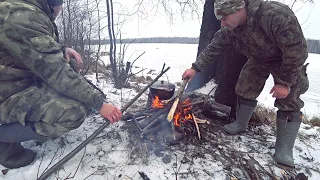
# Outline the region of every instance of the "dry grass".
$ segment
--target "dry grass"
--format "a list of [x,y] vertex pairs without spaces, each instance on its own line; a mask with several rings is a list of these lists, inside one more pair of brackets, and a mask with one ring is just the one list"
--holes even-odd
[[308,119],[308,124],[310,124],[312,126],[316,126],[320,127],[320,117],[314,116],[312,118]]
[[[265,105],[259,104],[258,105],[256,109],[256,110],[251,119],[252,122],[265,124],[273,126],[275,126],[276,118],[276,112],[274,109],[263,106]],[[303,116],[303,123],[308,124],[312,126],[315,126],[320,127],[320,117],[318,116],[313,116],[311,117],[307,116]]]
[[258,104],[256,110],[251,119],[252,122],[265,124],[273,126],[275,126],[276,114],[276,112],[271,108],[265,107],[264,105],[260,104]]

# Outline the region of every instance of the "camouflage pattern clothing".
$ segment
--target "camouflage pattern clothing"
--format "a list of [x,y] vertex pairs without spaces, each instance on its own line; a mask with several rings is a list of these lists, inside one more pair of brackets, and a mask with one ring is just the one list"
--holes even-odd
[[51,10],[46,1],[42,0],[2,0],[0,3],[0,102],[0,124],[6,123],[19,122],[23,125],[31,125],[38,134],[46,136],[55,136],[76,128],[80,126],[87,114],[89,109],[94,109],[99,110],[103,102],[103,98],[101,94],[95,91],[93,87],[87,83],[85,79],[74,71],[67,62],[63,54],[63,48],[58,42],[58,35],[56,26],[51,15]]
[[[277,99],[275,105],[279,110],[286,111],[299,111],[304,105],[303,101],[300,99],[300,95],[306,92],[309,86],[309,82],[307,77],[305,68],[303,68],[308,55],[306,41],[304,37],[298,21],[291,9],[285,5],[277,2],[257,0],[249,0],[246,6],[247,12],[247,19],[245,23],[233,30],[229,30],[223,27],[216,33],[214,38],[202,53],[198,57],[192,68],[197,71],[201,71],[211,62],[229,48],[233,46],[238,52],[247,56],[248,61],[242,70],[236,88],[236,94],[244,98],[252,100],[256,99],[261,92],[266,80],[271,72],[276,84],[282,84],[290,86],[291,90],[286,99]],[[217,0],[220,2],[225,0]]]
[[220,20],[224,18],[224,17],[234,13],[241,9],[245,7],[246,5],[244,0],[231,0],[233,1],[225,0],[216,0],[214,4],[214,12],[217,19]]

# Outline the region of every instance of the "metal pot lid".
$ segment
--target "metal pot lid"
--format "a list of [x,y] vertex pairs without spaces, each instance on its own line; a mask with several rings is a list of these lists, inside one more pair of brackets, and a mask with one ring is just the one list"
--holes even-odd
[[161,90],[171,91],[175,90],[175,85],[166,81],[162,80],[156,82],[149,88]]

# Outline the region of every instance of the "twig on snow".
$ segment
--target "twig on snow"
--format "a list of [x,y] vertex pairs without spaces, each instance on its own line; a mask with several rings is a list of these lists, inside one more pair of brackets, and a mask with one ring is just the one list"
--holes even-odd
[[47,144],[46,142],[43,153],[41,154],[41,158],[39,166],[37,172],[37,180],[39,177],[39,173],[41,165],[43,161],[44,156]]
[[178,155],[174,154],[176,158],[176,162],[174,166],[175,167],[172,167],[173,170],[175,174],[176,180],[178,180],[178,176],[182,163],[180,163],[179,169],[178,166],[177,156]]
[[[82,162],[84,157],[86,153],[86,146],[84,149],[84,152],[77,167],[75,173],[74,172],[73,176],[69,177],[71,174],[70,172],[69,175],[64,179],[69,179],[74,178],[77,173],[81,163]],[[86,137],[87,139],[87,136]]]

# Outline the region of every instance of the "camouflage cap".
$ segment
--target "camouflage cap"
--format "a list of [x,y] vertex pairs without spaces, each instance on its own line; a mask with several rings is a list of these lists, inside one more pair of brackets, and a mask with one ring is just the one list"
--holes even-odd
[[214,12],[217,19],[220,20],[228,15],[229,15],[236,12],[241,9],[245,7],[246,5],[244,0],[215,0],[214,7]]

